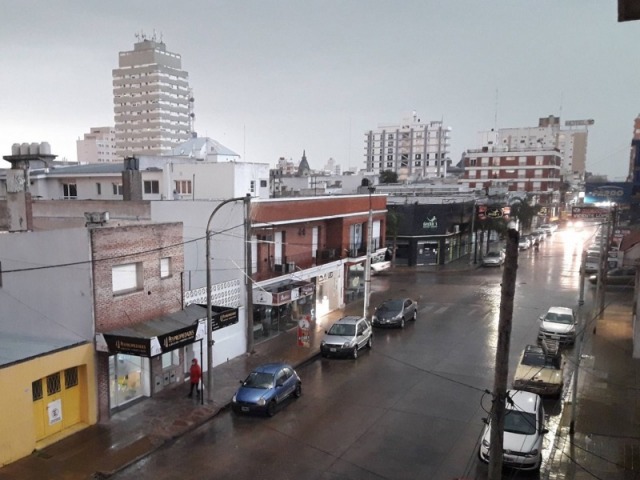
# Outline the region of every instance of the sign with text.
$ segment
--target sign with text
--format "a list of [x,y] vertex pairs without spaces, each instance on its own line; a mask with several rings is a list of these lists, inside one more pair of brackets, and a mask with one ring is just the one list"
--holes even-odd
[[589,207],[581,207],[573,206],[571,212],[572,218],[591,219],[606,218],[609,212],[609,208]]

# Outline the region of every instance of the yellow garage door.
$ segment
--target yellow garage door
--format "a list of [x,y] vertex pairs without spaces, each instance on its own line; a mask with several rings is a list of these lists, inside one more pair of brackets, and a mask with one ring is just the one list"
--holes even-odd
[[38,441],[72,426],[80,422],[82,418],[81,409],[82,390],[83,386],[80,384],[79,367],[73,367],[38,380],[32,383],[32,391],[36,439]]

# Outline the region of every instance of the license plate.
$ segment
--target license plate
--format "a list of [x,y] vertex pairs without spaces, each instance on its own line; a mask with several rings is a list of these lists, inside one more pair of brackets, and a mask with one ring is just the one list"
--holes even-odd
[[337,351],[336,348],[330,348],[331,353],[332,352],[336,352]]
[[551,335],[551,339],[559,340],[560,338],[560,336],[556,335]]
[[242,408],[241,406],[241,411],[246,412],[248,412],[250,410],[249,407],[243,406]]

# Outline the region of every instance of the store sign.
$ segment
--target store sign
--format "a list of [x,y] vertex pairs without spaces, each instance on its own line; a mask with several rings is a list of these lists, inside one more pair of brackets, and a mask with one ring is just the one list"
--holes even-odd
[[312,284],[306,284],[300,287],[300,295],[303,296],[308,296],[313,294],[315,290],[315,286]]
[[437,230],[438,226],[438,223],[437,218],[435,215],[431,217],[427,217],[423,222],[423,229],[428,230]]
[[303,347],[309,348],[311,343],[310,340],[310,331],[311,327],[310,316],[307,315],[298,321],[297,338],[297,342],[298,346]]
[[216,306],[212,306],[212,330],[214,331],[238,323],[239,319],[238,308],[232,308]]
[[110,353],[119,353],[137,356],[144,356],[149,357],[151,353],[151,339],[145,338],[131,337],[106,334],[106,332],[103,336],[107,344]]
[[592,219],[601,218],[606,218],[610,210],[606,208],[592,207],[579,207],[573,206],[571,212],[572,218]]
[[584,203],[613,202],[618,204],[623,203],[630,203],[632,191],[632,184],[628,182],[614,182],[610,183],[585,183],[585,194]]
[[160,345],[161,352],[165,353],[193,343],[196,341],[197,324],[174,331],[157,337]]

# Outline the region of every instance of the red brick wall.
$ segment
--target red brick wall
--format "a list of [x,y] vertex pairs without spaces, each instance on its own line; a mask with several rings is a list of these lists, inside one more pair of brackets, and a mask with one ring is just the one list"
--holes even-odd
[[386,210],[386,196],[373,194],[370,198],[369,195],[348,196],[301,198],[288,200],[284,200],[256,202],[252,207],[252,220],[257,223],[268,223],[281,221],[332,216],[342,216],[360,212],[369,212],[370,201],[373,210]]
[[[142,322],[182,309],[181,274],[184,268],[182,223],[151,224],[117,227],[91,228],[96,332],[106,332]],[[143,267],[143,288],[139,291],[114,296],[112,288],[112,266],[132,263],[141,262]],[[160,279],[160,258],[171,257],[171,277]]]

